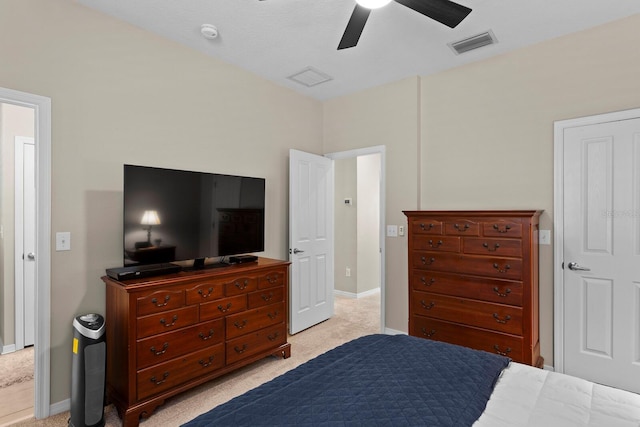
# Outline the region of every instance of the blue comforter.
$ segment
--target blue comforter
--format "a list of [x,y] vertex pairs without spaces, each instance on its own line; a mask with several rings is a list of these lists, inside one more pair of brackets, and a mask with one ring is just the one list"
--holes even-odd
[[508,358],[449,344],[403,335],[369,335],[344,344],[244,394],[201,415],[184,425],[190,427],[215,426],[413,426],[470,426],[480,415],[484,409],[498,377],[509,362]]

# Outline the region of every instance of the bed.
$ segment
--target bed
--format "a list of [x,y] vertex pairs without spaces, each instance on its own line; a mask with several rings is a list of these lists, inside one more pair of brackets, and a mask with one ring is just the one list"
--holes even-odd
[[342,345],[288,372],[189,421],[184,427],[225,426],[461,426],[487,427],[516,426],[640,426],[640,396],[564,375],[515,363],[502,356],[445,343],[403,335],[374,334],[359,338]]

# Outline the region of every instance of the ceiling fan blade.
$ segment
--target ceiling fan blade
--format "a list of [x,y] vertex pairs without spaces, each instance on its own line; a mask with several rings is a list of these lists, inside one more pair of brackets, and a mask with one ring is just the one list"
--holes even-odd
[[397,2],[413,10],[439,22],[451,28],[455,28],[471,11],[471,9],[467,7],[448,0],[394,0]]
[[372,9],[365,8],[357,4],[356,5],[338,47],[338,50],[349,48],[356,46]]

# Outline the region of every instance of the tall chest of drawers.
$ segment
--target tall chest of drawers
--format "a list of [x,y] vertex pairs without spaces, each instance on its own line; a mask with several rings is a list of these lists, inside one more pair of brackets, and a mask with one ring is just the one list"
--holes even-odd
[[106,276],[102,278],[106,285],[107,398],[116,407],[125,427],[138,425],[140,417],[147,417],[168,398],[214,378],[270,355],[288,358],[290,354],[290,345],[287,341],[287,312],[288,262],[261,258],[257,262],[120,282]]
[[409,335],[443,341],[504,355],[518,362],[541,367],[544,361],[540,356],[539,337],[538,228],[541,211],[405,211],[408,220],[409,306]]

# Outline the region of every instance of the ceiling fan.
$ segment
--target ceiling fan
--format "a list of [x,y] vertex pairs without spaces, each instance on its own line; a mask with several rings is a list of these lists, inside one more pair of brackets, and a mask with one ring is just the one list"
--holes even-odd
[[[462,5],[453,2],[449,0],[394,0],[398,3],[426,16],[451,28],[455,28],[471,11],[471,9]],[[372,9],[379,8],[386,5],[392,1],[392,0],[356,0],[356,5],[340,42],[338,46],[338,50],[350,48],[356,46]]]

